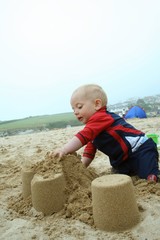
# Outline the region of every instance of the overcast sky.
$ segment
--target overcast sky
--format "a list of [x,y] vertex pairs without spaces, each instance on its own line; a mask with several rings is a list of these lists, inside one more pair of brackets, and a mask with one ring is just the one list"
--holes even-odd
[[160,0],[4,0],[0,0],[0,120],[8,120],[22,118],[30,116],[68,112],[72,111],[70,104],[70,97],[74,89],[83,84],[92,83],[96,83],[102,86],[105,90],[108,96],[109,104],[113,104],[134,97],[142,97],[150,95],[160,94]]

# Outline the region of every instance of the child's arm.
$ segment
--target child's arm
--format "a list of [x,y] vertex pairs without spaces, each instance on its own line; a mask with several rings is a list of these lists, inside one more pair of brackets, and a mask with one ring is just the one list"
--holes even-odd
[[86,168],[89,166],[93,159],[91,159],[87,157],[82,157],[81,162],[82,160],[82,162]]
[[61,148],[60,149],[56,149],[55,151],[50,154],[50,156],[58,157],[61,158],[65,155],[70,154],[68,153],[72,153],[76,151],[82,147],[83,146],[80,140],[79,140],[75,135],[72,139]]
[[93,160],[95,156],[96,151],[96,147],[94,146],[92,142],[88,142],[84,150],[83,155],[81,160],[85,167],[88,167]]

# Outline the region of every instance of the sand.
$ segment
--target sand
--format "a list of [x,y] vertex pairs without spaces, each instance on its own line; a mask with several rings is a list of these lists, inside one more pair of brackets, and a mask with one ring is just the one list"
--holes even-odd
[[[95,227],[93,219],[92,205],[91,182],[98,177],[106,175],[112,174],[108,159],[104,154],[98,151],[96,157],[89,168],[85,169],[81,163],[80,158],[83,149],[79,150],[76,154],[69,155],[60,161],[56,159],[49,159],[48,153],[63,144],[79,130],[83,127],[69,127],[64,129],[57,129],[52,131],[36,133],[0,138],[0,235],[2,240],[9,240],[38,239],[45,240],[56,239],[75,240],[79,239],[88,240],[101,240],[106,239],[113,240],[115,239],[156,240],[160,239],[160,183],[150,184],[136,176],[132,177],[135,195],[140,215],[140,221],[133,228],[122,231],[101,231]],[[31,168],[45,179],[50,177],[54,174],[63,172],[66,180],[66,189],[65,187],[66,200],[63,209],[50,215],[46,215],[34,209],[30,196],[24,199],[22,195],[22,177],[21,172],[24,167]],[[160,135],[160,118],[151,118],[149,119],[141,119],[128,120],[135,126],[148,134],[153,133]]]

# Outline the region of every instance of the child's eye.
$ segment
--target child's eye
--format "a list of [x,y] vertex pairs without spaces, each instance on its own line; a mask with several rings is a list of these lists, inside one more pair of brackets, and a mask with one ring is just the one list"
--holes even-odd
[[80,109],[82,108],[82,105],[78,105],[77,108]]

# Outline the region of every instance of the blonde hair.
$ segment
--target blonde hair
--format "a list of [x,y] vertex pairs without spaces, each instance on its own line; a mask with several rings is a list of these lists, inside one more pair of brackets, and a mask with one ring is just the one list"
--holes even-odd
[[92,100],[97,99],[95,98],[101,99],[102,103],[102,106],[106,106],[107,104],[107,100],[108,102],[107,96],[105,92],[102,87],[96,84],[85,84],[87,85],[83,85],[79,87],[73,92],[72,96],[77,93],[81,93],[86,99],[90,99]]

